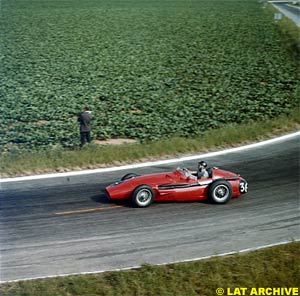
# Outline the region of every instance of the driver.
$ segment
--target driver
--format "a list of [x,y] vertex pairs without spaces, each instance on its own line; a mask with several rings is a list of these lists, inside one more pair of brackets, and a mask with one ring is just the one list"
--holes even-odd
[[209,176],[209,174],[207,170],[206,171],[207,165],[208,164],[204,161],[199,161],[198,164],[197,171],[189,171],[188,169],[188,172],[194,176],[198,177],[197,178],[197,179],[204,178],[208,178]]

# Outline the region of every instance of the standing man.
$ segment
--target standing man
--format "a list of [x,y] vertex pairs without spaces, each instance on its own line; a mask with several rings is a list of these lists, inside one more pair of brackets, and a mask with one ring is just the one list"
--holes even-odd
[[82,113],[78,116],[78,121],[80,125],[80,139],[81,141],[80,148],[81,146],[82,148],[86,141],[89,143],[91,142],[91,131],[90,122],[92,118],[92,115],[90,109],[89,111],[89,107],[85,106]]

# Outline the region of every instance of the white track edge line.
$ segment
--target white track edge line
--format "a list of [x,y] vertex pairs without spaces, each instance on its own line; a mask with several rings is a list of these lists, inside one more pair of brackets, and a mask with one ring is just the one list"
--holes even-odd
[[[169,262],[157,264],[152,264],[150,265],[156,266],[160,266],[173,264],[184,263],[199,261],[218,257],[223,257],[225,256],[255,251],[267,248],[286,244],[294,242],[300,242],[300,237],[299,239],[287,241],[282,241],[282,242],[265,245],[260,246],[251,248],[244,249],[237,251],[226,252],[224,253],[214,255],[210,255],[197,258],[188,259]],[[138,266],[133,266],[121,268],[102,270],[87,272],[76,273],[64,274],[51,275],[42,277],[37,277],[18,279],[14,280],[2,281],[0,279],[0,284],[9,283],[13,283],[22,281],[26,281],[42,279],[49,279],[53,278],[62,277],[82,275],[87,275],[94,274],[117,271],[124,271],[128,270],[141,268],[141,265],[136,265]]]
[[101,169],[87,170],[77,171],[61,173],[56,173],[37,175],[19,177],[11,178],[6,178],[0,179],[0,183],[16,182],[21,181],[37,180],[50,178],[54,178],[75,176],[86,175],[90,174],[110,172],[131,169],[160,165],[180,162],[192,160],[202,158],[206,158],[237,152],[244,150],[251,149],[278,142],[290,139],[295,137],[300,136],[300,131],[293,133],[289,134],[275,138],[264,141],[251,144],[245,146],[237,147],[215,152],[211,152],[203,154],[184,157],[180,157],[175,159],[168,159],[150,162],[141,163],[125,165],[117,167],[99,168]]

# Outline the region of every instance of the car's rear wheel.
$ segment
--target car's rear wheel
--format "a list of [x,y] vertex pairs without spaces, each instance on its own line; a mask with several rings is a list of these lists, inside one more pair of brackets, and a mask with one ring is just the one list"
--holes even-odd
[[133,173],[129,173],[125,175],[121,178],[122,181],[130,179],[138,176],[138,174]]
[[208,193],[209,200],[213,202],[213,203],[222,204],[226,203],[231,199],[232,195],[232,187],[230,183],[228,181],[224,180],[218,180],[214,182],[213,182],[209,188]]
[[134,191],[132,195],[132,201],[134,206],[139,207],[146,207],[150,206],[153,201],[154,197],[154,193],[151,187],[147,185],[139,185]]

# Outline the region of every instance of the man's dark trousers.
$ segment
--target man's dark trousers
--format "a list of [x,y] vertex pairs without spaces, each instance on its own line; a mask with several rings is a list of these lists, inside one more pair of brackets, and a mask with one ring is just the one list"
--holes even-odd
[[83,147],[86,141],[89,143],[91,142],[91,135],[90,131],[86,131],[88,132],[80,132],[81,143],[81,147]]

